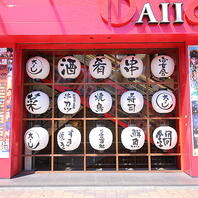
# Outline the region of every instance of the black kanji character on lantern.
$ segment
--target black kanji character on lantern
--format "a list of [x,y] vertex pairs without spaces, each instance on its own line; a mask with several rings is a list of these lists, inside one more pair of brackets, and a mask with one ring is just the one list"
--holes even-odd
[[100,102],[101,100],[101,102],[105,101],[105,98],[103,98],[104,94],[101,92],[102,93],[97,93],[97,95],[95,95],[95,100],[99,102],[98,103],[96,106],[97,109],[96,112],[100,112],[98,111],[102,112],[104,108]]
[[71,98],[71,94],[70,93],[66,93],[68,94],[65,94],[64,98],[65,100],[64,101],[65,105],[64,110],[66,110],[68,112],[72,109],[71,106],[71,102],[68,100]]
[[162,137],[163,135],[162,130],[159,130],[156,135],[157,140],[158,138],[157,144],[159,144],[159,147],[163,147],[162,142]]
[[138,142],[140,141],[136,138],[134,138],[133,140],[132,138],[132,143],[131,147],[138,147]]
[[65,140],[64,133],[64,131],[60,132],[59,137],[60,142],[61,141]]
[[172,131],[165,131],[165,138],[164,136],[163,141],[165,146],[169,144],[169,146],[171,146],[172,140]]
[[35,108],[36,105],[37,107],[38,100],[37,99],[40,95],[40,93],[38,93],[35,95],[34,96],[31,92],[31,94],[28,94],[27,99],[27,105],[28,109],[32,111],[33,113],[35,109],[36,110],[38,110],[42,107]]
[[139,62],[136,60],[135,61],[133,56],[131,60],[125,60],[125,65],[130,67],[124,67],[124,68],[126,71],[127,72],[131,71],[131,75],[133,75],[133,72],[140,69],[139,68],[139,67],[133,65],[135,65]]
[[[41,65],[42,65],[41,61],[37,59],[33,59],[31,62],[31,69],[30,67],[31,73],[36,75],[42,72],[42,68]],[[39,69],[41,70],[38,70]]]
[[72,133],[74,132],[72,128],[71,131],[68,131],[68,136],[70,136],[68,139],[67,144],[66,142],[66,146],[70,146],[72,143]]
[[105,140],[104,136],[104,132],[101,128],[99,136],[100,137],[99,140],[100,141],[99,148],[105,148],[104,141]]
[[165,68],[166,68],[167,62],[169,60],[163,57],[161,58],[163,59],[159,59],[159,63],[160,62],[162,63],[158,65],[161,67],[162,67],[162,68],[159,73],[160,74],[162,75],[160,76],[165,76],[167,73],[168,75],[168,73]]
[[100,72],[103,76],[104,74],[104,72],[106,63],[103,63],[103,60],[101,60],[106,58],[104,57],[100,58],[96,58],[95,64],[92,66],[96,68],[93,69],[93,72],[97,71],[98,75]]
[[[67,61],[64,57],[62,60],[62,64],[61,62],[60,66],[64,67],[62,71],[61,70],[62,75],[66,75],[64,74],[67,73],[67,75],[74,75],[76,72],[77,67],[74,63],[77,61],[74,59],[68,58]],[[68,65],[66,62],[66,61],[69,63]]]

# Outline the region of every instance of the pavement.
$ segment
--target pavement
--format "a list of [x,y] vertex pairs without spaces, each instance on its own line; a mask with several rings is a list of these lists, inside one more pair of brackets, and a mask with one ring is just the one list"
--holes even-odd
[[193,178],[185,173],[181,172],[171,173],[106,173],[48,173],[26,174],[19,174],[10,179],[0,179],[0,198],[6,197],[35,198],[73,198],[133,198],[150,197],[154,198],[161,197],[198,197],[198,178]]

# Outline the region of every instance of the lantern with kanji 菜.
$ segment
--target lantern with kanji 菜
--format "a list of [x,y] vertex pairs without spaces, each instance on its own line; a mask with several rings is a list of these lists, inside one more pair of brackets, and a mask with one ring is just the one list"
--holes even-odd
[[81,102],[80,96],[76,93],[70,90],[66,90],[66,91],[62,93],[58,96],[57,103],[59,109],[62,113],[66,114],[70,114],[70,115],[78,112],[80,108]]
[[110,60],[106,57],[102,55],[98,55],[90,61],[89,66],[89,70],[92,77],[99,80],[102,80],[108,77],[111,73],[112,69],[112,65]]
[[112,144],[113,140],[113,136],[111,130],[106,127],[99,125],[98,126],[92,129],[89,135],[89,141],[91,145],[94,149],[99,151],[103,151],[109,148]]
[[89,102],[90,109],[95,113],[100,114],[108,113],[107,112],[111,109],[112,105],[112,99],[111,95],[107,92],[102,90],[99,90],[94,92],[90,95]]
[[130,126],[126,128],[122,131],[121,136],[121,141],[125,148],[129,149],[130,150],[137,150],[141,148],[144,144],[145,140],[145,136],[144,131],[140,128],[132,125],[128,125]]
[[174,70],[175,64],[174,65],[174,60],[170,57],[166,55],[160,55],[156,57],[152,60],[151,65],[151,71],[155,77],[160,78],[165,78],[171,76]]
[[72,151],[78,148],[81,142],[81,134],[79,130],[71,125],[66,125],[64,128],[60,129],[57,135],[57,142],[59,147],[63,150],[68,151]]
[[160,149],[164,150],[168,150],[174,148],[177,142],[177,133],[174,128],[167,126],[161,126],[157,128],[156,128],[153,133],[153,140],[155,145]]
[[26,64],[26,71],[29,77],[33,79],[39,79],[37,80],[44,79],[49,75],[50,67],[49,63],[45,58],[38,56],[34,57],[33,57],[28,60]]
[[26,108],[30,113],[35,114],[42,114],[44,113],[48,110],[49,106],[49,99],[48,95],[43,92],[39,90],[36,90],[32,92],[27,95],[25,99],[25,104]]
[[47,146],[49,139],[49,135],[47,130],[42,127],[38,126],[35,126],[27,130],[24,136],[24,138],[25,146],[29,149],[34,151],[38,151],[43,149]]
[[61,77],[68,80],[74,79],[78,77],[81,71],[81,66],[80,61],[76,58],[72,56],[66,56],[62,58],[61,58],[58,63],[58,71]]
[[138,92],[134,90],[130,90],[128,91],[123,94],[122,95],[120,100],[121,106],[124,112],[125,111],[127,113],[131,114],[140,112],[142,110],[144,103],[144,99],[141,93]]
[[161,90],[157,92],[152,96],[152,105],[155,111],[159,113],[168,113],[172,111],[175,107],[176,103],[176,99],[173,93],[170,92],[166,90]]
[[137,78],[142,74],[143,68],[143,63],[141,59],[133,55],[130,55],[125,58],[123,59],[122,60],[120,64],[120,70],[122,74],[124,77],[129,79],[130,80],[134,80],[132,79]]

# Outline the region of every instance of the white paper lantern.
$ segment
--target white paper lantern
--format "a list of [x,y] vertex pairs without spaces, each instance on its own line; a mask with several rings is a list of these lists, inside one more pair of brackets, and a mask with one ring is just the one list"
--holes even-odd
[[33,79],[45,79],[49,74],[50,69],[50,65],[48,61],[44,58],[37,56],[35,57],[33,57],[28,60],[26,64],[26,70],[29,77]]
[[172,111],[175,107],[176,103],[176,99],[173,93],[170,92],[165,90],[161,90],[157,92],[152,96],[152,105],[155,111],[159,113],[168,113]]
[[58,96],[57,104],[60,111],[65,114],[72,114],[76,113],[80,109],[81,101],[80,96],[76,93],[72,91],[68,91],[70,90],[66,91],[62,93]]
[[26,108],[30,113],[35,114],[40,114],[44,113],[48,110],[49,106],[49,99],[48,95],[43,92],[39,90],[35,91],[34,91],[28,94],[25,99],[25,104]]
[[123,76],[126,78],[130,79],[137,78],[142,74],[143,68],[143,63],[141,59],[135,56],[131,55],[123,59],[122,60],[120,64],[120,70]]
[[89,102],[90,108],[94,113],[101,114],[107,113],[111,108],[112,106],[112,99],[111,95],[107,92],[102,90],[97,90],[99,91],[94,92],[90,95]]
[[163,150],[168,150],[174,148],[177,142],[177,132],[172,127],[166,126],[161,126],[157,128],[156,128],[153,133],[153,140],[155,145],[159,148]]
[[66,56],[62,58],[61,58],[58,63],[58,71],[60,76],[65,79],[74,79],[78,77],[81,71],[81,66],[80,61],[76,58],[72,56]]
[[65,127],[60,130],[59,131],[57,135],[57,142],[59,146],[62,150],[68,151],[72,151],[78,148],[81,142],[81,134],[79,130],[70,125],[66,125]]
[[96,150],[102,151],[108,149],[112,144],[113,140],[113,136],[111,130],[103,126],[98,126],[94,128],[93,128],[90,133],[89,136],[89,141],[92,147]]
[[141,93],[140,93],[136,91],[130,90],[132,91],[128,91],[123,94],[122,95],[120,100],[121,106],[124,112],[125,111],[127,113],[131,114],[140,112],[142,110],[144,103],[144,99]]
[[151,65],[151,71],[155,77],[161,78],[165,78],[171,76],[174,70],[175,64],[174,65],[174,60],[170,57],[166,55],[161,55],[156,57],[152,60]]
[[141,128],[134,126],[130,126],[126,128],[122,131],[121,136],[121,141],[125,148],[129,149],[130,150],[137,150],[141,148],[144,144],[145,140],[145,136],[144,132]]
[[103,56],[97,56],[91,60],[89,64],[89,70],[92,77],[99,80],[104,80],[102,79],[108,78],[111,73],[112,69],[112,65],[110,60],[107,58]]
[[36,151],[44,149],[47,145],[49,140],[49,135],[47,130],[39,126],[34,126],[36,127],[33,127],[27,130],[24,136],[24,140],[25,144],[26,147],[31,150]]

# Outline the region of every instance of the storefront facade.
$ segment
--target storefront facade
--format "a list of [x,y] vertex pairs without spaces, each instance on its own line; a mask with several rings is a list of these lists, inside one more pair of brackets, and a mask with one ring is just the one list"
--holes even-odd
[[[19,1],[4,1],[0,4],[1,16],[0,44],[1,104],[0,161],[1,167],[0,178],[10,178],[20,172],[98,172],[108,171],[113,172],[185,172],[193,177],[198,177],[196,165],[198,161],[197,125],[196,118],[198,96],[197,92],[198,84],[197,64],[198,56],[198,19],[196,11],[198,3],[191,0],[187,0],[182,2],[146,1],[125,0],[121,1],[111,0],[96,0],[92,1],[80,0],[75,2],[55,0],[44,0],[41,5],[40,1]],[[29,75],[26,67],[29,60],[36,61],[35,57],[41,57],[48,61],[50,70],[48,76],[38,81]],[[152,101],[153,96],[161,91],[165,91],[169,95],[173,94],[174,98],[172,104],[167,95],[163,93],[165,103],[163,107],[169,102],[170,107],[175,106],[169,111],[157,111]],[[47,136],[45,136],[34,145],[32,132],[25,136],[25,132],[38,125],[47,130]],[[35,97],[41,96],[44,92],[49,99],[44,99],[44,103],[50,100],[45,112],[38,113],[30,112],[35,110]],[[69,91],[76,93],[75,102],[79,96],[80,105],[76,112],[70,113]],[[142,62],[142,71],[140,75],[134,78],[125,77],[122,72],[122,65],[126,64],[125,71],[132,74],[137,70],[137,62]],[[161,62],[156,67],[160,68],[161,77],[157,76],[152,69],[154,58]],[[173,60],[173,71],[170,76],[166,76],[169,57]],[[65,95],[64,108],[66,112],[60,111],[59,97],[63,92]],[[142,97],[142,107],[136,112],[138,96],[134,97],[137,91]],[[104,67],[111,72],[101,80],[100,74],[104,72]],[[79,74],[74,78],[70,77],[76,72],[77,62],[79,62]],[[129,127],[133,127],[128,135],[123,135],[123,130]],[[93,61],[93,71],[100,77],[95,77],[91,70],[91,61]],[[33,91],[41,88],[41,93],[34,95]],[[124,103],[130,108],[128,113],[123,107]],[[142,145],[137,144],[144,135],[144,140]],[[63,131],[66,124],[67,128],[71,127],[67,133]],[[130,95],[124,99],[123,95],[128,91]],[[165,130],[167,137],[163,131],[164,126],[171,128]],[[162,144],[171,146],[165,150]],[[78,142],[76,146],[70,147],[73,142]],[[38,150],[33,148],[46,144]],[[129,141],[129,148],[123,143]],[[95,102],[95,110],[90,106]],[[173,134],[172,128],[176,133],[176,140]],[[93,137],[89,134],[95,129]],[[105,99],[109,102],[102,106]],[[64,66],[66,67],[60,71],[59,67]],[[111,99],[104,98],[110,94]],[[104,133],[110,130],[110,135]],[[76,128],[79,133],[75,136]],[[71,76],[64,77],[66,73]],[[93,145],[98,144],[99,148]],[[70,60],[66,65],[66,60]],[[106,58],[108,63],[104,62]]]

